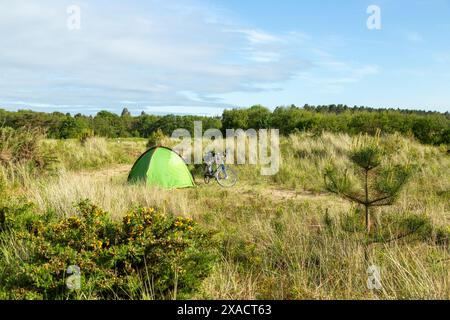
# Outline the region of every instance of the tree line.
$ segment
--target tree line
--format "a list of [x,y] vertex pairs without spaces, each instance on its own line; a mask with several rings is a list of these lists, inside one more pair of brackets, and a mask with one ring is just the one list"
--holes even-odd
[[344,105],[308,106],[298,107],[294,105],[278,107],[272,111],[262,105],[256,105],[246,109],[238,108],[224,111],[221,117],[213,117],[186,115],[153,115],[143,112],[138,116],[132,116],[129,111],[125,108],[120,115],[107,111],[100,111],[96,115],[66,114],[59,112],[47,113],[28,110],[21,110],[14,112],[0,109],[0,126],[18,128],[26,126],[34,128],[42,128],[46,131],[49,138],[61,139],[76,138],[89,134],[111,138],[126,137],[140,137],[147,138],[159,129],[166,135],[170,135],[177,128],[187,128],[192,134],[194,126],[194,121],[202,121],[204,130],[211,128],[222,129],[248,129],[275,128],[285,135],[301,131],[317,132],[326,131],[354,134],[363,133],[374,134],[379,130],[385,133],[392,133],[396,132],[414,137],[422,143],[438,145],[443,144],[450,144],[450,114],[437,112],[393,109],[376,109],[365,107],[349,107]]

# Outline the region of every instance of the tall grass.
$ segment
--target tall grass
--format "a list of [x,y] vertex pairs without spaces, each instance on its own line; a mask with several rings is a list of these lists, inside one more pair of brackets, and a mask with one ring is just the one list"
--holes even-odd
[[[107,211],[114,217],[120,218],[121,215],[132,207],[138,205],[146,207],[150,207],[155,206],[163,208],[167,211],[183,216],[190,215],[192,206],[187,192],[180,191],[175,194],[167,190],[150,189],[143,184],[139,185],[128,185],[126,182],[127,172],[114,170],[111,170],[110,173],[104,172],[100,175],[90,172],[79,173],[67,172],[62,173],[59,177],[48,181],[31,183],[28,193],[31,198],[38,206],[42,211],[52,210],[61,215],[65,215],[70,214],[73,210],[73,204],[82,199],[89,199]],[[125,169],[129,169],[128,165]]]
[[[241,270],[238,277],[236,273],[214,274],[205,284],[205,297],[223,297],[221,283],[249,283],[253,285],[245,292],[235,291],[229,298],[239,299],[248,297],[264,299],[313,299],[398,298],[407,299],[440,298],[445,299],[450,295],[448,263],[439,265],[437,257],[448,258],[448,249],[420,243],[398,243],[370,248],[370,259],[366,260],[366,248],[363,242],[364,235],[360,233],[349,233],[341,229],[340,222],[341,213],[337,212],[333,214],[335,226],[331,228],[319,227],[316,220],[320,218],[320,209],[313,205],[300,207],[294,206],[279,215],[257,215],[239,223],[238,230],[225,248],[223,266],[227,270]],[[381,281],[384,288],[380,291],[372,291],[367,288],[367,269],[372,263],[381,269]],[[315,208],[315,214],[310,211]]]
[[0,173],[7,178],[10,187],[17,185],[24,185],[36,178],[37,176],[50,173],[54,170],[54,165],[57,160],[54,155],[41,148],[41,144],[45,137],[45,133],[42,129],[25,127],[15,130],[8,127],[0,127]]
[[62,140],[46,140],[43,142],[42,149],[57,156],[63,169],[69,170],[94,169],[116,164],[126,164],[130,163],[140,155],[145,149],[146,140],[140,139],[108,139],[97,137],[88,138],[84,143],[76,139]]

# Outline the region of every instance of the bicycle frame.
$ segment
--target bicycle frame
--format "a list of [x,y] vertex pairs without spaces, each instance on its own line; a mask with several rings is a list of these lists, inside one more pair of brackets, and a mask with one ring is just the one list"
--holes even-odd
[[[206,177],[215,178],[218,173],[219,173],[219,169],[221,169],[221,166],[220,165],[216,165],[216,168],[210,173],[209,173],[205,170],[204,176]],[[207,166],[206,164],[205,167]]]

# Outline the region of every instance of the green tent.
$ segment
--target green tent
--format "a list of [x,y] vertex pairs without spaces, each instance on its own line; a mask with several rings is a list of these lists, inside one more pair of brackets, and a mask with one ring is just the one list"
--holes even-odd
[[136,162],[132,168],[128,177],[128,182],[133,183],[145,181],[148,186],[154,186],[168,189],[194,187],[195,183],[193,177],[181,156],[169,148],[158,146],[159,147],[154,147],[145,152]]

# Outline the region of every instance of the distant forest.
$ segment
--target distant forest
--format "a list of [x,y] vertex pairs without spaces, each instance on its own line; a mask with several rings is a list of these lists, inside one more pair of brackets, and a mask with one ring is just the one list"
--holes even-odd
[[438,145],[443,144],[450,144],[450,113],[446,113],[393,109],[376,109],[365,107],[350,107],[343,105],[311,106],[307,105],[300,107],[294,105],[276,108],[273,112],[259,104],[246,109],[225,110],[221,117],[216,117],[168,115],[162,116],[147,114],[143,112],[138,116],[132,116],[126,107],[120,115],[106,111],[100,111],[94,116],[64,114],[60,112],[47,113],[22,110],[15,112],[0,109],[0,127],[9,127],[13,128],[26,127],[41,128],[46,131],[48,137],[58,139],[79,138],[87,134],[112,138],[124,137],[141,137],[146,138],[159,129],[169,136],[176,128],[184,128],[193,131],[193,121],[202,121],[204,130],[211,128],[224,129],[275,128],[285,135],[301,131],[319,132],[323,131],[338,132],[351,134],[364,133],[374,134],[378,129],[385,133],[392,133],[396,132],[414,137],[422,143]]

